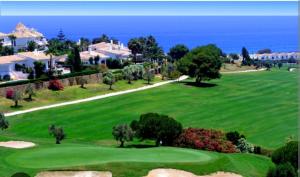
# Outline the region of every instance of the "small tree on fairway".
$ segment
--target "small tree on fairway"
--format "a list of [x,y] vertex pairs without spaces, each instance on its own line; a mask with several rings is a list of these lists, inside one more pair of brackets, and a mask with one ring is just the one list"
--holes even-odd
[[120,141],[120,147],[124,147],[125,140],[126,141],[132,141],[134,134],[134,133],[130,127],[126,124],[121,124],[113,127],[113,130],[112,134],[117,141]]
[[15,103],[13,107],[17,107],[20,105],[18,104],[19,102],[22,98],[22,93],[19,91],[15,90],[13,93],[12,99],[14,102]]
[[146,80],[149,85],[150,83],[154,78],[154,74],[151,70],[150,68],[146,68],[145,71],[144,75],[143,76],[144,80]]
[[33,84],[29,84],[26,88],[25,90],[25,94],[28,95],[28,98],[26,98],[30,101],[34,100],[32,98],[32,96],[35,96],[36,95],[34,91],[34,89],[32,85]]
[[54,125],[50,125],[48,129],[50,136],[51,134],[54,138],[55,136],[56,141],[56,144],[60,144],[61,141],[66,138],[66,136],[62,127],[57,127]]
[[5,117],[5,116],[1,111],[0,113],[0,129],[2,129],[3,130],[8,128],[9,126],[9,124]]
[[106,73],[103,79],[103,82],[111,87],[108,88],[111,90],[112,90],[112,86],[115,82],[115,78],[112,72],[110,72],[110,71]]

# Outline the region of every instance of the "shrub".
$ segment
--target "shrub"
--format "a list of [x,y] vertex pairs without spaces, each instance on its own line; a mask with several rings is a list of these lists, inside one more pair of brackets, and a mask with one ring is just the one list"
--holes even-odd
[[224,133],[220,131],[208,129],[190,128],[184,130],[176,140],[174,144],[175,146],[180,147],[185,147],[189,148],[206,150],[213,151],[228,153],[232,153],[237,152],[236,148],[235,147],[230,141],[226,140]]
[[14,92],[12,89],[8,89],[7,91],[6,89],[6,98],[8,99],[12,99]]
[[2,79],[5,81],[10,81],[11,79],[10,75],[4,75]]
[[162,115],[155,113],[149,113],[141,115],[139,121],[132,121],[131,126],[131,127],[135,132],[136,130],[136,136],[142,140],[149,139],[151,140],[155,140],[157,146],[161,144],[164,145],[172,145],[175,139],[179,136],[182,131],[182,125],[174,119],[173,118],[166,115]]
[[59,80],[55,79],[54,80],[50,80],[49,83],[48,89],[55,91],[59,91],[64,89],[63,85],[62,84]]
[[114,73],[114,76],[116,81],[123,80],[124,78],[123,74],[121,73]]
[[267,172],[267,177],[297,177],[297,175],[296,171],[292,165],[288,162],[286,163],[285,163],[277,165],[273,168],[269,169],[268,174]]
[[234,132],[227,132],[226,135],[227,140],[231,141],[234,145],[237,145],[238,144],[238,140],[242,138],[246,139],[245,138],[245,136],[236,131],[232,131]]
[[262,154],[261,147],[259,146],[254,146],[254,153],[257,154]]
[[83,85],[87,84],[87,79],[86,79],[82,77],[80,77],[78,81],[80,86],[80,88],[85,88],[85,86]]
[[150,83],[154,78],[154,75],[153,70],[152,72],[149,68],[147,69],[146,69],[143,76],[144,80],[146,80],[149,85]]
[[251,144],[247,142],[245,138],[242,138],[238,140],[237,147],[238,148],[240,152],[245,153],[250,153],[254,152],[254,146]]
[[181,75],[181,73],[179,71],[175,70],[173,71],[171,71],[169,77],[172,79],[178,79]]
[[281,164],[289,162],[296,170],[298,167],[298,142],[296,141],[291,141],[284,146],[274,151],[272,155],[272,161],[276,164]]
[[113,129],[112,134],[117,141],[120,141],[120,147],[124,147],[124,142],[127,141],[132,141],[133,139],[134,133],[132,129],[126,124],[119,124],[121,125],[114,126]]

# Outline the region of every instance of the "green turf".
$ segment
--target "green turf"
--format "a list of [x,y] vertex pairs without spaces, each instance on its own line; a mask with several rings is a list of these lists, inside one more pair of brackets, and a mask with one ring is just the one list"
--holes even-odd
[[[197,151],[187,150],[172,148],[137,149],[133,148],[119,149],[111,134],[113,126],[120,123],[129,123],[134,119],[138,119],[140,114],[148,112],[155,112],[167,114],[174,117],[186,127],[198,127],[219,129],[225,131],[236,130],[244,134],[250,142],[268,148],[274,149],[283,145],[286,137],[293,135],[297,137],[298,98],[297,91],[298,73],[284,70],[274,70],[270,72],[245,73],[239,74],[224,74],[221,80],[210,81],[217,86],[209,87],[196,87],[191,85],[192,82],[175,83],[152,89],[85,103],[29,113],[8,118],[11,125],[9,129],[1,132],[0,139],[12,139],[32,141],[40,145],[36,148],[24,150],[11,150],[0,147],[0,171],[10,174],[18,170],[22,170],[32,174],[45,169],[74,169],[111,170],[115,176],[133,177],[146,175],[147,171],[160,167],[177,168],[193,172],[197,174],[206,174],[220,170],[236,172],[248,177],[256,177],[265,176],[267,170],[272,164],[268,158],[249,154],[222,154],[210,152]],[[63,126],[68,138],[60,145],[54,145],[54,140],[47,132],[49,124],[54,124]]]

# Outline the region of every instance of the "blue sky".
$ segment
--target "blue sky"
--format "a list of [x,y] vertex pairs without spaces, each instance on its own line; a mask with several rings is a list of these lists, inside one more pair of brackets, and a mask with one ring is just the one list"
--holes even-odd
[[10,1],[0,0],[0,15],[5,16],[49,16],[53,15],[62,16],[98,16],[154,16],[152,15],[161,16],[237,16],[298,16],[298,1],[229,1],[195,1],[183,2],[173,1],[169,2],[163,1],[146,1],[142,2],[132,1],[131,2],[119,1],[108,2],[102,1],[65,1],[61,2],[55,1]]

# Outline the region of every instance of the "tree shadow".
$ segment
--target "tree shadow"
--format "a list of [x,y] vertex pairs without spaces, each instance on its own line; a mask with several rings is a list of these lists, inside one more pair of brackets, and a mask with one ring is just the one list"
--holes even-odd
[[208,88],[217,86],[217,84],[211,83],[203,83],[205,82],[199,83],[186,81],[182,81],[180,82],[188,86],[199,87],[204,88]]
[[12,105],[14,106],[9,106],[14,109],[18,109],[24,107],[21,105],[17,105],[19,106]]
[[23,100],[27,102],[31,102],[35,100],[33,98],[29,99],[31,98],[24,98]]
[[145,148],[149,148],[158,147],[154,145],[151,145],[147,144],[149,145],[143,144],[133,144],[125,146],[125,148],[140,148],[140,149]]

